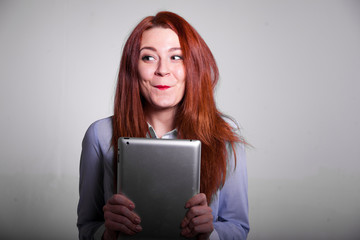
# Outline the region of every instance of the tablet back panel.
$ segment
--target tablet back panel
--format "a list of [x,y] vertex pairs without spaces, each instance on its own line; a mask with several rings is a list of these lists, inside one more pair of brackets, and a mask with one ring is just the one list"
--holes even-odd
[[118,154],[118,191],[124,194],[135,203],[135,211],[141,218],[141,224],[143,231],[133,236],[121,236],[121,239],[135,239],[139,240],[162,239],[186,239],[180,236],[180,224],[186,214],[185,203],[200,190],[200,172],[201,150],[201,142],[197,140],[134,138],[119,138],[118,145],[119,149]]

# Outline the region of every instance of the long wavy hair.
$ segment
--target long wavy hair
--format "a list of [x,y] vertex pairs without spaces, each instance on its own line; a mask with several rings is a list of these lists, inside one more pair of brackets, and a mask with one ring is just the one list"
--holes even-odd
[[175,118],[175,125],[178,131],[178,137],[184,139],[198,139],[202,142],[200,191],[206,194],[209,203],[216,192],[224,184],[227,171],[227,153],[226,144],[230,143],[234,151],[234,142],[244,142],[242,138],[232,131],[232,127],[222,118],[222,114],[216,108],[213,91],[219,77],[218,69],[213,55],[203,39],[191,25],[181,17],[171,12],[160,12],[154,16],[150,16],[143,19],[135,28],[130,35],[124,47],[119,70],[117,86],[114,101],[113,132],[112,145],[117,148],[118,137],[145,137],[149,130],[145,119],[143,107],[145,102],[140,93],[138,66],[140,45],[143,32],[155,27],[170,28],[178,35],[183,56],[183,61],[186,73],[186,80],[184,97],[178,106]]

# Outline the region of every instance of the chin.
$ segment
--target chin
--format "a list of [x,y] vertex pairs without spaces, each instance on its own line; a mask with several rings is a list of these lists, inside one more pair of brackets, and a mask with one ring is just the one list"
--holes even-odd
[[171,103],[165,102],[167,103],[155,103],[151,105],[156,109],[168,109],[173,108],[177,106],[177,104]]
[[178,103],[180,102],[178,99],[174,98],[166,98],[162,97],[164,98],[149,98],[148,104],[149,102],[149,107],[150,107],[157,110],[163,110],[172,108],[177,107]]
[[176,105],[159,105],[154,107],[159,110],[163,110],[170,109],[176,107]]

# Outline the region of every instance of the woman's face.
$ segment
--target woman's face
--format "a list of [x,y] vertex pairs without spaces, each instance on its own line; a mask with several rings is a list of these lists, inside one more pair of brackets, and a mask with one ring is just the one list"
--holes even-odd
[[164,28],[153,28],[143,32],[140,48],[140,53],[138,65],[138,69],[140,76],[140,88],[142,96],[147,100],[148,106],[157,110],[172,108],[176,108],[177,104],[181,101],[184,95],[185,85],[185,77],[186,77],[182,54],[179,39],[176,33],[170,29]]

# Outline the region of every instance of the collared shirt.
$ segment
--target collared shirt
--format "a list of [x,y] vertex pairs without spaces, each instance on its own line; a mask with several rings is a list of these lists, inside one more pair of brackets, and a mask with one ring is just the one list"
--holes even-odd
[[[110,117],[95,122],[89,127],[84,137],[82,144],[82,150],[80,162],[80,178],[79,191],[80,195],[77,212],[78,216],[77,224],[79,231],[79,239],[101,239],[105,229],[103,207],[114,193],[114,177],[113,166],[114,150],[111,145],[112,133],[112,118]],[[236,165],[236,169],[235,166],[234,154],[229,143],[227,147],[228,153],[228,160],[227,175],[225,183],[212,198],[210,206],[212,209],[214,230],[210,237],[211,240],[216,239],[228,240],[232,239],[241,240],[246,238],[249,231],[247,185],[247,175],[245,153],[244,145],[240,143],[235,143]],[[162,138],[171,139],[177,138],[177,130],[175,129],[161,136]],[[153,127],[149,124],[150,137],[157,137],[156,133]],[[235,123],[229,119],[225,118],[224,119],[237,131],[237,127]]]
[[[173,130],[168,132],[161,137],[161,139],[176,139],[178,134],[177,129],[173,129]],[[149,128],[150,136],[147,134],[147,137],[155,138],[159,138],[158,137],[156,133],[155,130],[150,123],[147,123]]]

